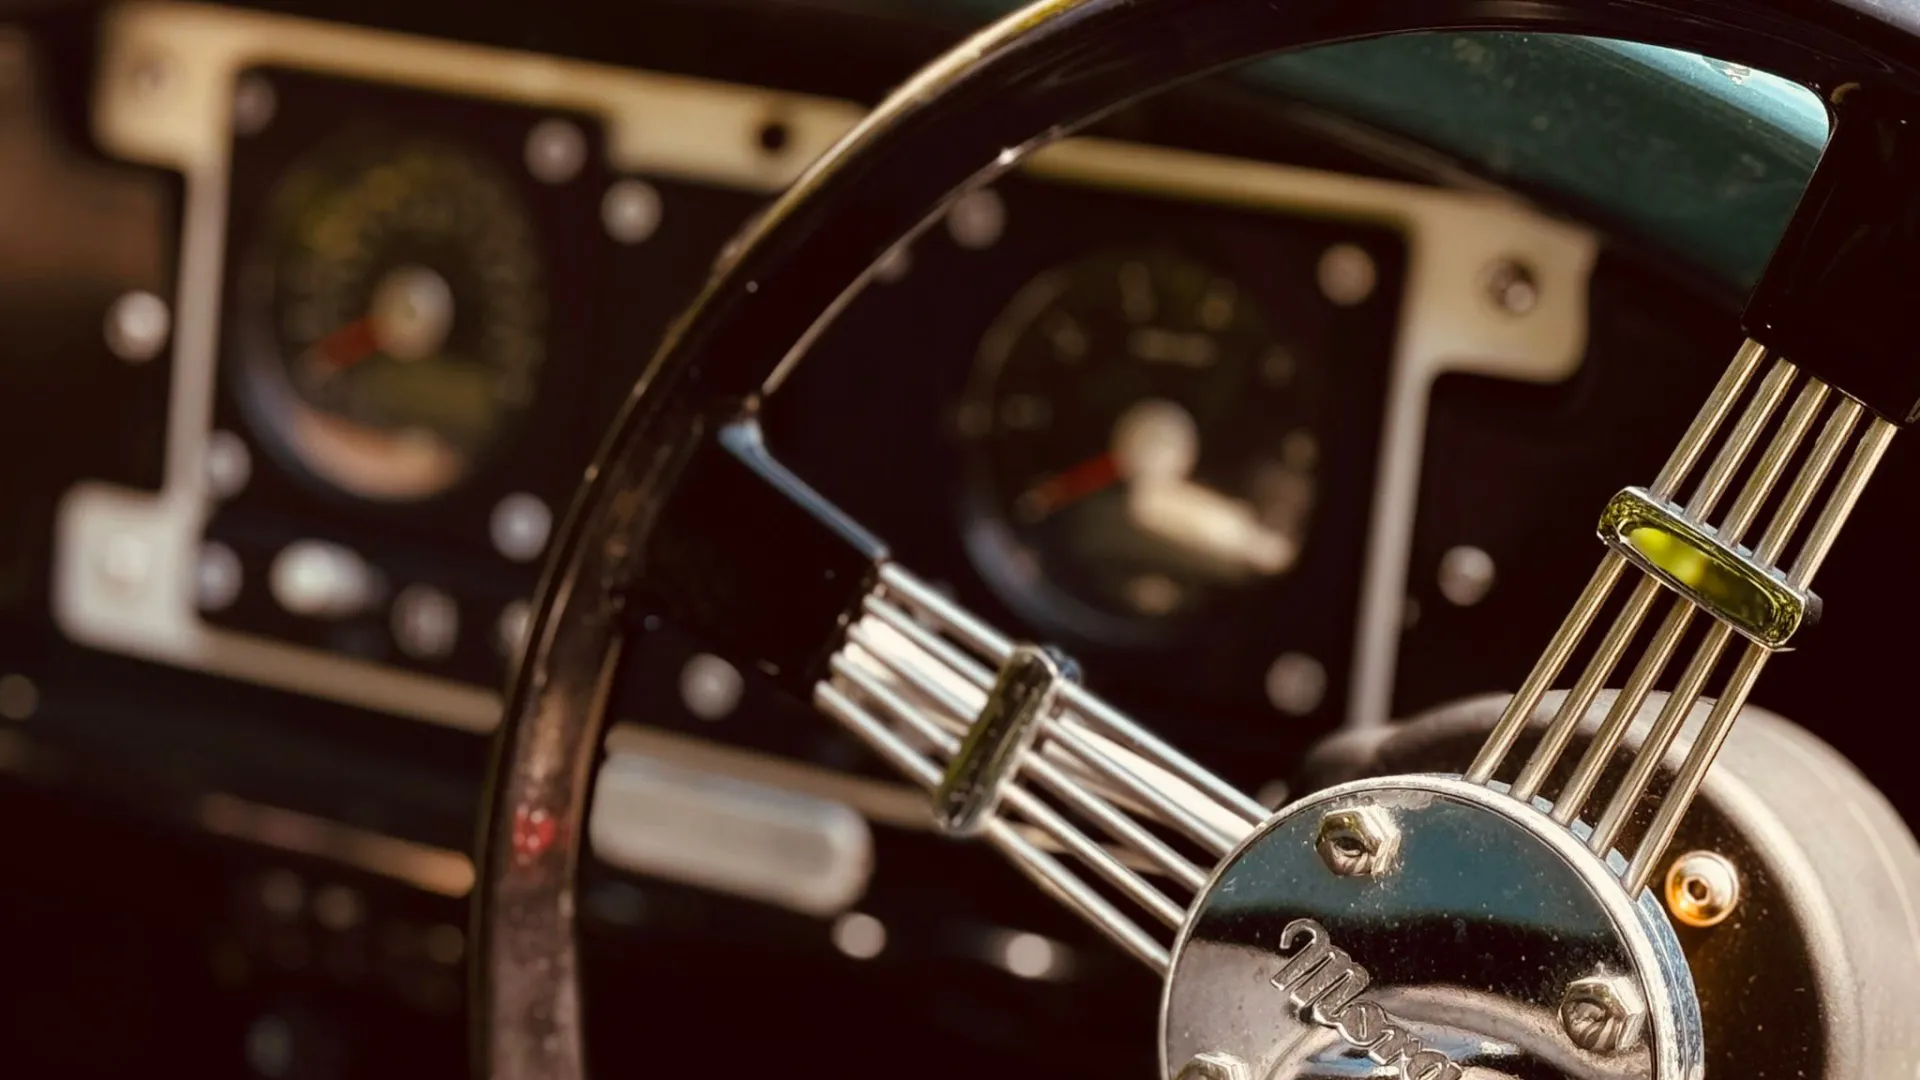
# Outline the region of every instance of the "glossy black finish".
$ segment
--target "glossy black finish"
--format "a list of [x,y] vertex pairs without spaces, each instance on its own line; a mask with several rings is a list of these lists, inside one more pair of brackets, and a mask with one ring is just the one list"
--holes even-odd
[[1749,302],[1743,319],[1751,335],[1895,423],[1907,425],[1920,418],[1920,363],[1915,356],[1913,306],[1920,277],[1920,97],[1890,87],[1849,85],[1830,95],[1834,121],[1827,149],[1773,260]]
[[739,241],[643,375],[576,506],[550,569],[528,657],[521,668],[497,743],[495,787],[481,850],[484,883],[476,907],[476,1065],[493,1076],[579,1077],[583,1065],[574,938],[575,871],[610,659],[620,639],[614,612],[597,590],[638,570],[630,557],[665,492],[661,465],[690,443],[683,410],[753,399],[776,369],[882,253],[953,194],[1017,162],[1019,153],[1133,97],[1277,49],[1426,28],[1506,28],[1616,35],[1698,50],[1828,87],[1855,78],[1890,87],[1920,85],[1920,41],[1911,37],[1912,8],[1897,8],[1898,25],[1866,20],[1854,7],[1804,0],[1541,3],[1486,0],[1297,0],[1278,9],[1266,0],[1088,0],[1039,4],[986,30],[913,79],[790,189]]
[[879,563],[887,557],[884,545],[812,490],[768,453],[755,421],[743,420],[724,425],[700,440],[660,506],[641,557],[636,599],[640,610],[661,615],[720,648],[737,662],[758,669],[792,692],[805,695],[845,623],[871,589]]

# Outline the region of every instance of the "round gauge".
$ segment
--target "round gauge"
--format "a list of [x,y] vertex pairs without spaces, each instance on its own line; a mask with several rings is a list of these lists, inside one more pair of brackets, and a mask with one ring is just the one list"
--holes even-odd
[[546,303],[534,227],[510,182],[485,162],[447,144],[429,141],[370,143],[334,144],[316,158],[293,167],[274,189],[237,282],[237,326],[242,396],[267,437],[305,471],[355,496],[378,501],[413,501],[442,492],[468,475],[476,461],[498,445],[531,403],[546,347]]
[[1313,509],[1323,391],[1322,372],[1275,328],[1243,285],[1197,260],[1165,249],[1100,253],[1049,271],[1024,286],[985,334],[959,420],[968,443],[976,512],[967,541],[985,575],[1010,603],[1032,618],[1100,642],[1159,637],[1232,592],[1288,574],[1301,557]]

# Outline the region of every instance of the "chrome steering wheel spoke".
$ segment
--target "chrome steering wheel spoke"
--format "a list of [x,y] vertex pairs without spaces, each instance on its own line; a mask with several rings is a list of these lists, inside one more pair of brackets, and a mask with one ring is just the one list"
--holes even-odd
[[[749,417],[712,424],[677,467],[675,491],[652,510],[646,542],[631,554],[642,583],[621,592],[634,614],[666,615],[743,666],[756,668],[834,719],[929,795],[928,816],[945,833],[984,839],[1048,893],[1159,974],[1168,970],[1170,940],[1215,863],[1268,816],[1266,809],[1161,740],[1073,679],[1073,663],[1033,643],[1016,643],[892,561],[882,545],[779,463]],[[1156,935],[1122,907],[1145,914]]]
[[[1810,587],[1898,428],[1792,363],[1751,340],[1742,346],[1649,489],[1626,488],[1606,506],[1598,531],[1609,550],[1465,773],[1471,783],[1490,784],[1546,694],[1581,646],[1629,568],[1639,572],[1637,582],[1589,653],[1587,663],[1549,719],[1507,792],[1524,804],[1545,793],[1580,720],[1636,644],[1639,655],[1594,738],[1553,797],[1552,819],[1565,827],[1580,818],[1631,722],[1663,673],[1699,612],[1711,619],[1648,735],[1585,838],[1589,850],[1603,858],[1620,843],[1641,811],[1651,814],[1620,877],[1630,896],[1645,890],[1766,662],[1819,618],[1819,601]],[[1670,789],[1649,800],[1651,781],[1736,636],[1747,639]],[[1641,627],[1664,593],[1671,595],[1666,614],[1651,638],[1641,641]],[[1716,449],[1684,504],[1675,501],[1710,448]],[[1732,504],[1715,522],[1715,511],[1736,480],[1742,481]],[[1744,542],[1765,511],[1771,511],[1757,541]],[[1794,462],[1799,466],[1784,493],[1775,490]],[[1807,516],[1823,493],[1826,497],[1809,525]],[[1774,419],[1792,391],[1792,405]],[[1752,453],[1770,431],[1764,450]]]
[[[897,566],[888,565],[830,663],[830,675],[813,688],[814,705],[851,731],[933,797],[929,810],[948,833],[980,836],[1054,897],[1160,975],[1168,969],[1169,949],[1044,846],[1048,841],[1168,930],[1177,930],[1215,863],[1268,816],[1265,809],[1160,740],[1073,680],[1034,646],[1014,643]],[[1098,841],[1073,820],[1077,816],[1106,837]]]

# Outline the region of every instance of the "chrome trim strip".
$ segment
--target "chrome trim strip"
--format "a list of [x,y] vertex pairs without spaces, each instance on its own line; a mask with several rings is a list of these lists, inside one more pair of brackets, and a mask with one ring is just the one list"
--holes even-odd
[[601,768],[589,817],[588,834],[596,856],[618,868],[781,906],[806,914],[825,917],[846,911],[864,894],[873,872],[873,836],[866,820],[850,806],[828,799],[630,754],[608,758]]
[[209,832],[295,854],[341,863],[453,899],[465,898],[471,891],[476,877],[473,862],[466,853],[401,839],[320,817],[213,792],[200,798],[196,813],[199,824]]

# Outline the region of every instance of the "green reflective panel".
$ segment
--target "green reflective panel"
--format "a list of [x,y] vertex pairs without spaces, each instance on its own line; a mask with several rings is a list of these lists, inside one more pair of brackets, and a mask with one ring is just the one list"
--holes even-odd
[[[1589,206],[1594,213],[1696,265],[1744,293],[1757,280],[1803,190],[1827,136],[1827,115],[1819,98],[1798,84],[1689,53],[1631,43],[1558,35],[1476,32],[1411,35],[1339,44],[1271,58],[1244,68],[1239,77],[1425,143],[1519,187],[1550,190]],[[911,7],[924,15],[930,7],[962,24],[985,21],[1019,5],[1006,0],[922,0]],[[873,7],[902,10],[903,0],[875,0]]]
[[1798,84],[1684,53],[1635,44],[1566,36],[1478,33],[1415,35],[1330,46],[1275,58],[1250,68],[1247,77],[1438,147],[1524,186],[1538,185],[1571,196],[1746,290],[1757,279],[1806,185],[1826,136],[1827,118],[1820,100]]

